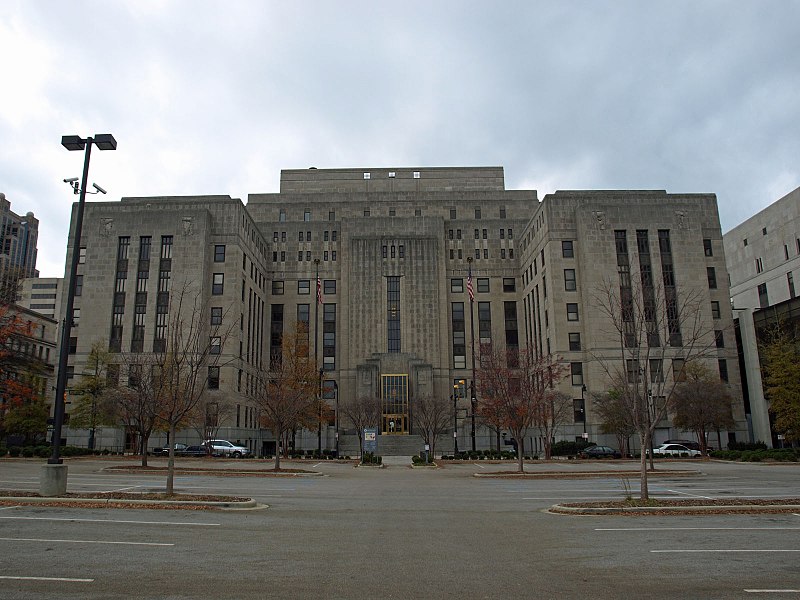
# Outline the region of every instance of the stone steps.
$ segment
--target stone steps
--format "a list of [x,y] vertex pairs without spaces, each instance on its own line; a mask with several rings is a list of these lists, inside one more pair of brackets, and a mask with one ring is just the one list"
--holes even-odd
[[[421,436],[417,435],[379,435],[377,439],[377,454],[381,456],[411,456],[419,454],[424,451],[424,443]],[[339,452],[341,456],[357,456],[359,452],[358,436],[354,435],[340,435]],[[448,453],[453,450],[452,436],[439,436],[436,445],[436,451],[437,455],[443,452]]]

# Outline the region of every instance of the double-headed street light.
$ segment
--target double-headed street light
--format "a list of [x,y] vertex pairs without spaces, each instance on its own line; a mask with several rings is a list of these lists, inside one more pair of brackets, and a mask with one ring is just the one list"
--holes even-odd
[[[66,310],[63,316],[63,321],[54,407],[54,425],[52,441],[52,453],[47,463],[51,465],[59,465],[63,462],[60,456],[61,432],[64,420],[65,406],[66,377],[76,284],[79,259],[80,255],[82,224],[85,201],[91,150],[93,144],[100,150],[116,150],[117,143],[112,134],[97,134],[93,137],[82,138],[75,135],[63,136],[61,143],[69,151],[85,150],[84,165],[79,192],[80,194],[75,222],[69,282],[67,296]],[[64,475],[63,482],[65,488],[66,482],[66,476]]]

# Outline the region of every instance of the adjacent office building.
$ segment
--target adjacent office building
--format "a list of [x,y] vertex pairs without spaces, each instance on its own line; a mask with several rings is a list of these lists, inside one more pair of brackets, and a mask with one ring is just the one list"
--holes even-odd
[[743,392],[752,438],[776,447],[780,445],[778,433],[773,431],[770,422],[769,407],[764,395],[758,350],[758,344],[765,339],[765,334],[770,327],[780,324],[792,327],[800,332],[800,300],[797,296],[795,280],[800,282],[800,187],[785,196],[725,234],[723,238],[731,284],[731,297],[740,351]]
[[[685,297],[697,301],[697,318],[716,342],[709,362],[733,388],[735,426],[728,439],[746,436],[730,310],[728,281],[715,196],[711,194],[669,194],[663,191],[558,191],[539,200],[534,190],[506,190],[502,167],[481,168],[315,169],[283,170],[279,194],[251,194],[246,204],[226,196],[128,198],[86,205],[79,270],[80,291],[75,303],[74,355],[69,360],[76,373],[94,341],[101,339],[118,353],[147,353],[157,346],[176,286],[191,281],[220,317],[235,324],[207,375],[208,395],[232,408],[218,436],[241,441],[258,453],[275,448],[270,433],[259,428],[259,413],[247,400],[247,390],[256,373],[269,368],[269,354],[280,351],[282,336],[301,322],[307,324],[311,349],[325,373],[323,396],[331,402],[364,395],[382,399],[381,434],[406,437],[415,452],[414,400],[427,395],[456,398],[457,435],[462,449],[471,446],[470,397],[481,346],[488,344],[559,356],[569,372],[559,388],[574,401],[574,417],[559,429],[558,438],[604,440],[591,398],[611,385],[601,363],[616,360],[608,322],[597,308],[597,292],[605,286],[647,297],[658,288],[674,307]],[[683,360],[690,335],[672,312],[669,338],[649,341],[668,347],[660,356],[671,362]],[[317,432],[299,433],[295,444],[312,449],[317,446]],[[490,448],[494,437],[478,423],[476,446]],[[657,441],[678,435],[668,421],[658,424]],[[323,447],[334,447],[333,423],[323,428]],[[670,373],[670,367],[646,364],[647,377]],[[542,447],[534,431],[525,445],[534,450]]]

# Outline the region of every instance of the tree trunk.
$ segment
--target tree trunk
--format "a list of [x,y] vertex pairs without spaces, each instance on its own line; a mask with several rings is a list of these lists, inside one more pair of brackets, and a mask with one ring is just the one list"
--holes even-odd
[[148,461],[147,463],[148,456],[147,449],[149,442],[149,436],[142,435],[140,436],[141,444],[141,467],[148,467]]
[[649,447],[649,432],[644,432],[640,431],[638,435],[639,437],[641,451],[640,454],[640,498],[643,502],[649,500],[647,473],[647,450]]
[[[166,488],[166,493],[169,497],[174,494],[174,460],[175,456],[174,451],[174,444],[170,442],[168,456],[168,464]],[[170,423],[168,440],[174,439],[175,433],[175,426]]]
[[518,469],[518,473],[524,473],[524,465],[523,452],[524,440],[521,434],[523,432],[514,432],[514,437],[517,443],[516,446]]

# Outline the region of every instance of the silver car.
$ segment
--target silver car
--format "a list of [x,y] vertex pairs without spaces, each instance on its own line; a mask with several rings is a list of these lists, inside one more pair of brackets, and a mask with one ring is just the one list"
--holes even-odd
[[664,444],[653,449],[654,456],[662,455],[663,456],[687,456],[692,457],[701,456],[701,452],[697,450],[691,449],[679,444]]
[[208,440],[203,444],[211,449],[211,454],[217,456],[223,456],[237,458],[250,456],[250,450],[245,447],[236,445],[226,440]]

